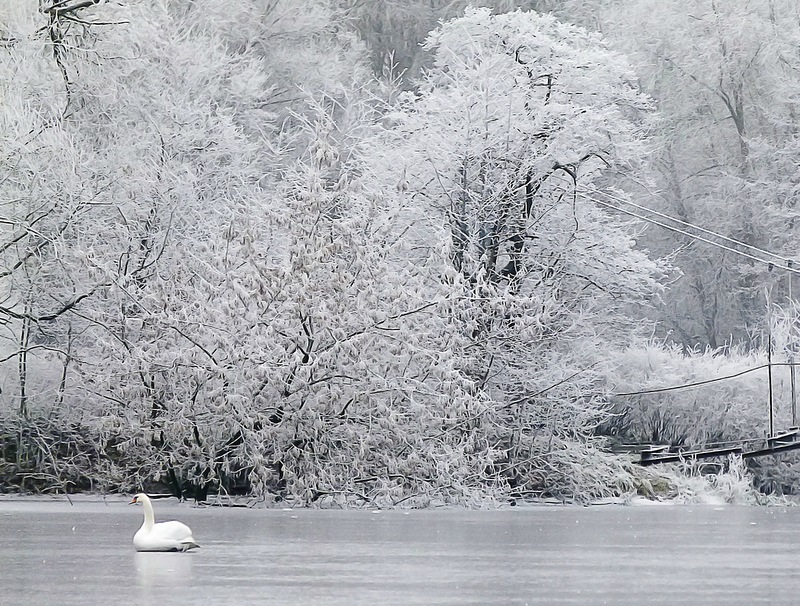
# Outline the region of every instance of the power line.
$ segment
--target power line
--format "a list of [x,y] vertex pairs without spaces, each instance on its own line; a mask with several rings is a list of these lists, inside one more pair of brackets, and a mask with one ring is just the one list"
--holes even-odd
[[631,392],[611,393],[607,395],[620,397],[625,396],[633,396],[667,392],[700,386],[720,381],[736,378],[745,374],[770,367],[781,366],[795,366],[799,364],[786,362],[788,363],[779,363],[765,364],[750,368],[733,374],[700,381],[696,382],[678,385]]
[[[688,237],[743,257],[800,275],[800,270],[791,266],[792,260],[783,258],[779,256],[757,248],[751,247],[759,252],[779,258],[787,262],[786,266],[779,265],[774,262],[724,245],[718,242],[704,238],[698,235],[675,227],[654,219],[614,205],[596,198],[591,199],[598,204],[616,211],[656,225],[668,230]],[[728,239],[739,244],[739,241]]]
[[[744,257],[749,259],[770,265],[775,266],[774,262],[740,251],[697,235],[642,215],[619,207],[604,201],[593,199],[594,202],[611,209],[659,226],[666,229],[719,248]],[[785,269],[794,273],[800,273],[797,269],[786,267]]]
[[732,238],[718,233],[708,229],[671,216],[641,205],[635,203],[629,200],[592,188],[583,187],[587,192],[602,195],[615,201],[627,204],[636,208],[653,214],[660,217],[718,238],[736,245],[764,255],[769,256],[790,264],[792,260],[785,257]]

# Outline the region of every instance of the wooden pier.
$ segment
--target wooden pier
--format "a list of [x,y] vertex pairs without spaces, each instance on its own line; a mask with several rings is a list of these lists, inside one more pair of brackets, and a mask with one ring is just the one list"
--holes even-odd
[[750,450],[746,450],[743,444],[717,448],[695,449],[683,447],[675,448],[665,445],[652,445],[641,448],[639,464],[647,466],[659,463],[668,463],[706,459],[737,454],[744,458],[750,458],[778,454],[793,450],[800,449],[800,427],[793,427],[781,433],[773,435],[761,440],[753,440],[747,441],[748,445],[755,443],[763,447]]

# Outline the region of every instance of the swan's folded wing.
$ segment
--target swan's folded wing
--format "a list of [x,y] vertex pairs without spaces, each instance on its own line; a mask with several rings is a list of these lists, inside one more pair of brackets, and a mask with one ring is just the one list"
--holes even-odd
[[176,521],[156,523],[152,529],[151,536],[174,541],[182,542],[187,539],[193,541],[191,529],[183,523]]

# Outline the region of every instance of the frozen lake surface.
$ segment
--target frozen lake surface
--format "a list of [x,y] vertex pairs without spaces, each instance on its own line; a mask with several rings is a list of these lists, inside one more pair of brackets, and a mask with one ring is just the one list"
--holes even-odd
[[589,508],[546,506],[490,511],[340,511],[197,508],[171,500],[155,502],[157,520],[179,519],[190,525],[203,548],[186,553],[135,553],[130,540],[141,523],[142,509],[120,501],[67,503],[0,499],[0,603],[7,605],[58,604],[62,606],[121,603],[172,605],[199,604],[422,605],[455,604],[796,604],[800,599],[800,508],[685,506],[634,507],[598,506]]

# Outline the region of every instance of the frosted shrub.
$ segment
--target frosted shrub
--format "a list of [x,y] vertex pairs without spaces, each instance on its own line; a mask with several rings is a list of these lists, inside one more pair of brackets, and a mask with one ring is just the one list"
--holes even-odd
[[[358,77],[360,45],[333,22],[333,3],[292,1],[227,3],[213,0],[195,3],[60,3],[56,12],[46,3],[8,4],[8,45],[0,49],[1,136],[6,150],[0,160],[0,187],[5,205],[0,232],[0,350],[3,398],[0,419],[3,432],[28,425],[45,430],[56,418],[77,428],[70,438],[81,450],[101,452],[99,465],[85,470],[99,487],[133,489],[155,480],[169,483],[173,490],[222,484],[241,490],[251,465],[239,452],[247,429],[248,390],[227,348],[244,348],[240,326],[263,318],[237,318],[239,301],[259,294],[236,289],[235,270],[254,253],[245,239],[265,232],[268,199],[265,192],[295,156],[284,145],[281,124],[299,104],[298,83],[336,94]],[[60,451],[39,440],[35,445],[40,468],[58,462]]]
[[670,499],[680,503],[694,503],[752,505],[768,503],[770,499],[756,490],[753,484],[753,474],[740,456],[730,455],[722,467],[714,466],[711,473],[703,471],[704,464],[688,465],[665,470],[663,475],[671,481],[672,489]]
[[[598,432],[622,442],[657,444],[696,448],[743,444],[747,448],[761,447],[768,432],[769,400],[767,363],[766,354],[759,352],[685,352],[678,346],[666,347],[658,343],[630,348],[617,357],[616,371],[611,374],[613,392],[633,394],[611,396],[611,418],[599,426]],[[797,455],[792,452],[774,456],[748,460],[749,475],[740,477],[741,482],[750,482],[762,492],[779,495],[794,493],[800,474]],[[774,413],[774,431],[779,432],[792,425],[789,369],[784,366],[774,366],[773,371]],[[787,358],[783,347],[777,347],[772,361],[779,364]],[[687,385],[699,382],[703,384],[683,389],[658,391],[662,387]]]
[[[767,363],[764,356],[755,352],[683,352],[680,347],[653,344],[630,348],[615,357],[616,370],[610,376],[612,393],[632,393],[611,397],[614,417],[603,426],[602,431],[628,441],[658,444],[700,446],[733,440],[762,437],[767,433],[768,385],[766,368],[739,374]],[[781,374],[775,384],[780,387],[777,396],[777,426],[787,426],[791,419],[787,416],[784,386],[785,375]],[[699,382],[704,384],[689,388],[638,394],[653,389],[680,386]],[[707,383],[706,380],[741,375],[730,379]]]

